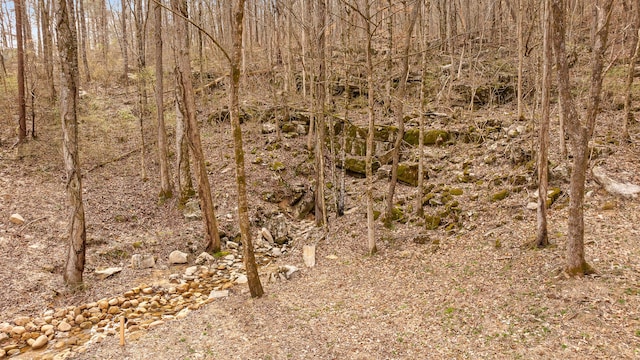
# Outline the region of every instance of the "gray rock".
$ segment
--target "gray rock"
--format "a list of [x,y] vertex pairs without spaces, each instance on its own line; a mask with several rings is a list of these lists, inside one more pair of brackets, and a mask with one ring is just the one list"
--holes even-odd
[[136,254],[132,256],[131,261],[131,267],[134,269],[140,269],[153,268],[155,265],[155,257],[152,255],[146,255]]
[[275,257],[278,257],[282,255],[282,251],[278,248],[275,248],[275,247],[271,249],[271,255]]
[[197,258],[196,257],[195,264],[200,265],[213,262],[215,259],[213,256],[206,252],[202,252]]
[[198,266],[192,266],[185,269],[185,275],[187,276],[191,276],[195,274],[198,270]]
[[235,279],[235,283],[238,284],[246,284],[248,281],[247,275],[241,274]]
[[301,124],[298,124],[296,127],[296,132],[301,135],[305,135],[307,134],[307,130],[305,126]]
[[174,250],[169,256],[169,264],[184,264],[188,262],[188,254],[182,252],[178,250]]
[[226,243],[226,247],[229,249],[238,249],[239,245],[238,243],[231,241],[227,241]]
[[262,125],[262,131],[261,129],[262,134],[266,134],[273,133],[276,131],[276,128],[274,124],[269,123],[265,123],[263,124]]
[[185,219],[190,220],[201,220],[202,218],[202,212],[200,208],[199,200],[197,199],[191,199],[185,204],[183,212]]
[[283,274],[287,280],[290,280],[295,274],[299,273],[299,269],[295,266],[291,265],[285,265],[281,267],[280,266],[279,272]]
[[270,243],[272,244],[275,242],[271,233],[267,228],[263,227],[261,230],[261,233],[262,237]]
[[229,296],[229,290],[212,290],[209,295],[209,299],[213,299],[224,298]]
[[538,206],[537,202],[529,202],[526,207],[529,210],[536,210]]
[[110,267],[112,268],[108,268],[100,270],[96,270],[95,272],[101,280],[105,279],[110,276],[117,273],[122,271],[122,267]]

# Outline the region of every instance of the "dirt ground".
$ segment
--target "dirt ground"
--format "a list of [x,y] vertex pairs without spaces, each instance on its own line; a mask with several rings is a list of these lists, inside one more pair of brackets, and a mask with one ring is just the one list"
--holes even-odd
[[[525,209],[534,189],[494,180],[527,172],[525,168],[511,165],[506,154],[508,136],[504,131],[480,144],[453,144],[444,150],[447,156],[430,159],[444,170],[431,174],[428,183],[465,190],[460,198],[462,226],[451,229],[424,230],[424,226],[396,223],[391,231],[377,224],[378,255],[366,256],[366,222],[363,191],[364,179],[347,177],[347,216],[336,218],[332,212],[328,236],[322,239],[293,239],[291,251],[278,259],[278,263],[296,265],[302,269],[298,278],[265,284],[266,296],[252,300],[244,285],[235,285],[229,298],[217,300],[182,320],[171,320],[120,347],[116,336],[88,346],[86,352],[70,354],[75,359],[355,359],[482,358],[637,358],[640,354],[640,205],[637,199],[614,198],[588,177],[585,205],[586,258],[598,274],[580,278],[566,278],[561,271],[567,234],[568,178],[552,180],[564,193],[549,211],[550,249],[532,250],[523,245],[535,238],[535,211]],[[61,276],[66,250],[66,215],[59,129],[53,113],[40,127],[37,139],[11,150],[11,132],[2,133],[0,152],[0,323],[21,315],[36,316],[51,308],[85,303],[120,294],[143,282],[154,283],[156,270],[134,270],[127,266],[131,255],[140,251],[156,255],[162,268],[171,250],[202,250],[202,222],[185,220],[175,201],[158,204],[153,126],[149,121],[145,128],[149,180],[141,181],[139,152],[113,162],[105,163],[139,147],[137,122],[120,88],[106,90],[94,89],[82,100],[81,155],[87,230],[86,290],[73,293],[66,292]],[[262,193],[296,177],[293,167],[304,160],[303,138],[285,139],[282,148],[270,149],[269,135],[260,134],[261,123],[254,121],[244,124],[252,217],[259,207],[276,211],[278,207],[263,200]],[[225,230],[236,227],[235,188],[229,123],[204,123],[202,128],[216,210]],[[617,112],[605,112],[598,127],[594,148],[604,149],[593,163],[601,165],[618,180],[640,184],[637,140],[630,145],[613,142],[608,134],[617,133]],[[499,119],[504,129],[514,122],[512,112],[495,109],[477,112],[457,122]],[[301,245],[317,241],[317,267],[304,268]],[[288,168],[281,175],[252,160],[260,156],[281,161]],[[124,266],[122,273],[100,281],[93,270],[109,266]],[[416,188],[400,185],[396,197],[410,202]],[[460,182],[458,176],[469,166],[476,179],[485,181]],[[506,199],[492,202],[491,195],[504,188],[512,190]],[[9,222],[9,215],[19,213],[27,220],[21,227]],[[376,181],[377,193],[386,192],[387,180]],[[522,142],[533,146],[534,133],[531,129]],[[496,164],[486,164],[484,157],[497,154]],[[418,235],[426,235],[429,241],[415,242]],[[39,356],[26,352],[26,358]]]

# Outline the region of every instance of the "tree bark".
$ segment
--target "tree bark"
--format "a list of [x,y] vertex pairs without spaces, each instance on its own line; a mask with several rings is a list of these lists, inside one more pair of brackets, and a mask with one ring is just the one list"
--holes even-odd
[[176,75],[183,107],[182,112],[186,120],[184,124],[194,162],[198,184],[198,190],[205,228],[205,238],[206,250],[210,252],[220,252],[220,240],[217,221],[215,216],[211,190],[203,154],[198,123],[196,117],[195,101],[191,76],[191,70],[189,50],[188,23],[185,19],[188,18],[187,5],[185,0],[171,0],[173,10],[182,15],[183,19],[176,17],[176,34],[177,66]]
[[565,48],[565,0],[552,0],[551,8],[554,27],[553,45],[558,76],[558,91],[567,126],[567,131],[573,146],[574,156],[573,166],[570,183],[570,195],[566,265],[565,272],[570,275],[585,275],[594,271],[585,259],[584,250],[584,224],[583,209],[585,182],[588,159],[588,143],[592,135],[595,122],[599,109],[600,96],[602,85],[602,73],[604,53],[606,48],[610,15],[613,0],[605,0],[601,7],[596,5],[596,15],[594,21],[591,80],[588,106],[586,116],[586,121],[581,121],[577,113],[570,87],[568,66]]
[[634,35],[632,36],[631,47],[634,49],[632,53],[629,61],[625,92],[625,98],[623,118],[623,126],[622,137],[624,141],[629,141],[630,137],[628,129],[629,124],[634,120],[634,117],[631,110],[632,98],[632,87],[634,79],[635,70],[635,66],[637,63],[640,51],[640,0],[635,0],[635,8],[636,12],[632,31]]
[[56,6],[57,17],[56,22],[57,44],[60,58],[61,78],[60,114],[63,136],[63,154],[66,176],[66,189],[68,201],[69,221],[68,229],[69,235],[69,245],[64,273],[64,280],[67,285],[74,288],[81,285],[85,261],[86,230],[82,194],[81,172],[78,151],[78,129],[77,112],[79,72],[78,67],[77,40],[73,6],[73,0],[56,0]]
[[15,0],[15,10],[16,20],[15,24],[16,28],[17,56],[17,74],[18,96],[19,125],[18,134],[18,143],[23,143],[26,139],[26,110],[25,87],[25,64],[24,66],[25,58],[24,50],[23,27],[23,0]]
[[82,59],[83,69],[85,73],[85,77],[87,82],[91,82],[91,76],[87,56],[86,46],[87,38],[87,33],[86,20],[84,6],[84,0],[78,0],[78,17],[80,33],[80,47],[81,55]]
[[242,134],[239,116],[239,97],[238,93],[241,75],[240,70],[240,63],[242,56],[242,43],[244,10],[245,0],[238,0],[233,2],[232,37],[232,59],[230,63],[231,87],[230,85],[229,100],[230,104],[229,109],[234,140],[234,151],[236,163],[236,174],[238,197],[238,212],[239,224],[243,249],[243,259],[246,270],[250,292],[252,297],[257,298],[261,297],[264,293],[259,277],[255,260],[251,238],[248,211],[248,203],[246,191],[246,180]]
[[127,13],[128,5],[127,0],[121,0],[121,8],[122,14],[121,12],[122,30],[122,45],[123,67],[123,77],[127,86],[129,84],[128,79],[129,64],[128,63],[128,36],[127,25],[128,11]]
[[374,70],[373,66],[372,57],[373,48],[372,45],[373,31],[371,27],[370,3],[365,2],[364,9],[364,20],[367,39],[366,52],[367,81],[368,91],[368,106],[367,110],[368,118],[368,127],[365,164],[365,168],[367,184],[366,192],[367,204],[367,237],[368,253],[371,255],[377,253],[377,248],[375,238],[375,225],[373,203],[374,205],[373,191],[374,183],[372,165],[375,127],[374,108],[374,93],[373,74]]
[[402,68],[398,87],[393,97],[394,113],[398,127],[398,133],[394,144],[391,180],[389,184],[387,196],[386,212],[384,220],[385,226],[390,227],[393,218],[394,198],[395,189],[397,182],[397,176],[400,153],[400,149],[403,140],[405,123],[404,122],[404,100],[406,89],[406,79],[408,75],[409,66],[408,62],[411,39],[414,27],[420,7],[420,2],[415,2],[413,10],[406,30],[404,33],[406,36],[401,60],[402,62]]
[[542,114],[539,129],[538,176],[538,194],[537,221],[537,231],[536,246],[540,248],[549,246],[547,224],[547,206],[548,176],[548,158],[549,136],[550,95],[552,58],[551,49],[551,17],[549,0],[544,0],[543,28],[543,58],[542,81],[542,93],[541,100]]
[[53,70],[53,47],[51,23],[51,10],[52,0],[42,0],[41,12],[43,44],[43,58],[46,77],[46,87],[49,93],[49,100],[54,101],[56,97]]
[[162,21],[162,8],[160,4],[154,3],[154,16],[155,30],[154,34],[155,46],[155,73],[156,81],[155,98],[157,113],[157,135],[158,155],[160,167],[160,190],[159,199],[164,200],[172,197],[172,186],[170,180],[168,157],[168,152],[167,137],[164,119],[164,100],[163,93],[164,89],[163,82],[163,60]]
[[317,47],[318,69],[315,95],[316,107],[315,121],[317,138],[315,144],[316,181],[315,202],[315,220],[316,226],[322,226],[326,224],[327,220],[327,215],[324,192],[325,182],[324,159],[325,137],[325,112],[326,90],[326,64],[325,60],[326,40],[325,34],[326,8],[325,0],[318,0],[317,5],[317,18],[318,22],[317,31]]

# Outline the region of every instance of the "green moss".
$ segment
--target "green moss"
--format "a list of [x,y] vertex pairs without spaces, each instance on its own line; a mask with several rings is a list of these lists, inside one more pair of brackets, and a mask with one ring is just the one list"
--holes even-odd
[[[345,159],[345,169],[353,173],[365,175],[366,173],[366,161],[362,158],[353,157]],[[372,171],[374,172],[380,167],[380,163],[376,161],[372,162]]]
[[459,196],[463,194],[463,190],[459,188],[454,188],[449,190],[449,193],[454,196]]
[[604,203],[602,207],[602,210],[612,210],[616,208],[616,202],[612,201],[608,201]]
[[547,205],[547,208],[554,204],[559,197],[562,193],[561,189],[556,187],[549,189],[547,196],[547,202],[546,200]]
[[230,252],[226,251],[221,251],[211,254],[216,258],[222,258],[230,254]]
[[392,221],[397,221],[403,223],[407,222],[406,221],[403,210],[399,207],[397,206],[392,209]]
[[500,201],[504,199],[509,195],[509,190],[507,189],[505,189],[493,194],[491,197],[491,201],[493,202]]
[[[445,143],[450,139],[450,135],[447,131],[441,130],[426,130],[423,135],[423,142],[426,146],[435,144],[439,145]],[[413,146],[419,145],[419,129],[411,129],[406,131],[403,138],[404,141]]]
[[285,166],[282,162],[278,161],[274,161],[270,166],[270,169],[277,172],[285,170]]
[[425,215],[425,226],[427,230],[434,230],[438,228],[441,222],[441,217],[437,215]]
[[374,219],[374,220],[378,220],[379,216],[380,218],[381,212],[377,210],[376,210],[373,211]]
[[[398,165],[398,169],[397,176],[398,180],[402,182],[413,186],[417,186],[418,170],[418,163],[402,163]],[[427,171],[423,171],[423,179],[428,179]]]
[[138,249],[142,247],[143,243],[141,241],[137,241],[132,244],[132,245],[134,249]]

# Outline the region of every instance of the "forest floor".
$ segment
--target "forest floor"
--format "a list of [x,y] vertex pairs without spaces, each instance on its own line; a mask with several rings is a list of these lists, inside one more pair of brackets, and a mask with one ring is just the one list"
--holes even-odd
[[[263,277],[266,294],[262,299],[251,299],[245,285],[234,285],[229,297],[213,301],[180,320],[172,320],[143,332],[120,347],[117,335],[66,353],[62,357],[85,359],[355,359],[486,358],[636,358],[640,357],[640,204],[637,199],[622,199],[609,194],[588,176],[585,203],[586,260],[598,271],[594,275],[570,279],[562,273],[567,235],[568,178],[559,166],[550,184],[564,191],[549,211],[550,248],[533,250],[525,245],[535,238],[536,212],[526,208],[536,190],[513,181],[521,174],[530,186],[533,170],[513,162],[513,146],[515,140],[523,150],[535,149],[535,132],[531,127],[513,140],[506,129],[517,121],[510,105],[471,112],[434,126],[464,126],[490,119],[498,124],[496,132],[481,143],[456,143],[429,149],[430,178],[426,181],[440,188],[461,188],[459,226],[429,230],[414,219],[387,229],[377,222],[378,254],[366,255],[366,223],[363,178],[347,177],[347,215],[337,218],[332,210],[328,235],[322,238],[293,239],[289,251],[274,261],[300,267],[300,275],[287,281],[269,282]],[[87,234],[86,290],[67,293],[61,277],[66,251],[66,214],[59,126],[54,114],[46,113],[36,139],[11,150],[12,132],[0,133],[0,324],[21,316],[40,317],[45,310],[89,303],[122,294],[141,283],[152,284],[173,270],[166,265],[169,252],[177,249],[197,255],[203,246],[202,222],[186,220],[174,200],[159,205],[152,123],[146,125],[148,181],[141,181],[138,124],[131,111],[135,106],[121,88],[95,89],[82,99],[80,138]],[[281,148],[270,147],[273,134],[261,134],[261,124],[255,119],[244,124],[251,217],[261,208],[277,212],[277,205],[264,201],[263,192],[302,177],[293,169],[307,158],[303,137],[284,139]],[[217,214],[228,233],[236,224],[234,164],[229,123],[208,123],[203,111],[203,138]],[[611,110],[601,115],[593,147],[599,149],[595,162],[616,179],[640,184],[638,140],[624,145],[610,138],[619,132],[619,112]],[[128,266],[132,253],[151,253],[159,259],[154,269],[136,270]],[[417,188],[399,184],[396,195],[407,213]],[[302,245],[317,243],[316,267],[305,268],[302,258]],[[93,270],[122,265],[123,272],[101,280]],[[51,345],[45,352],[27,351],[21,358],[46,358],[57,354]],[[256,157],[283,162],[285,171],[275,172]],[[12,213],[20,213],[27,222],[19,226],[8,221]],[[376,180],[376,193],[386,193],[387,179]],[[506,188],[510,194],[501,201],[491,197]],[[133,150],[131,156],[97,167]],[[475,181],[461,181],[460,175],[472,175]]]

